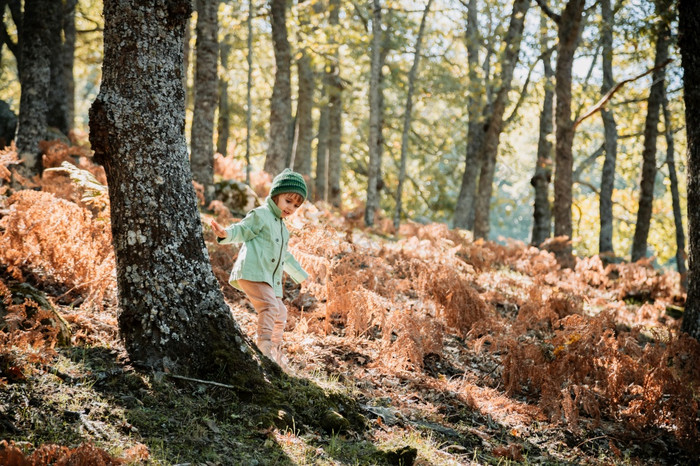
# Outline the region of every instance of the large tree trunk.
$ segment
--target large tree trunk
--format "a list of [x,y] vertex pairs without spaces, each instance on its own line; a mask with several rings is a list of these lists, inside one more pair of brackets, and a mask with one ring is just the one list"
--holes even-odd
[[[604,128],[604,140],[605,158],[602,171],[599,206],[600,225],[599,242],[599,253],[605,253],[614,254],[613,243],[613,225],[612,196],[615,178],[618,134],[612,109],[602,108],[601,112]],[[615,86],[612,68],[613,46],[614,13],[611,7],[611,0],[601,0],[601,12],[602,18],[601,31],[603,81],[600,94],[605,95]]]
[[194,180],[203,185],[206,203],[212,200],[214,195],[213,174],[213,156],[214,120],[218,95],[218,81],[217,77],[219,53],[218,48],[218,10],[219,0],[197,0],[196,49],[194,91],[194,106],[190,141],[191,145],[191,163]]
[[433,0],[428,0],[423,13],[416,41],[414,56],[414,60],[408,75],[408,85],[404,115],[400,156],[400,163],[398,183],[396,191],[396,204],[393,222],[395,228],[398,232],[402,210],[402,195],[403,185],[406,174],[406,165],[408,154],[409,137],[411,122],[411,117],[413,102],[413,96],[415,89],[415,81],[418,68],[420,61],[420,56],[427,17]]
[[379,195],[377,187],[381,174],[381,146],[382,142],[381,127],[381,96],[382,92],[380,79],[381,71],[382,29],[382,18],[380,0],[373,0],[372,38],[369,100],[370,109],[369,122],[369,154],[367,199],[364,219],[367,226],[373,226],[375,214],[379,207]]
[[695,0],[679,0],[679,43],[682,59],[686,126],[688,146],[688,169],[687,208],[689,239],[689,266],[687,299],[681,329],[700,341],[700,210],[696,207],[700,205],[700,34],[700,3]]
[[136,0],[105,0],[104,60],[100,93],[90,109],[90,141],[95,152],[95,160],[105,166],[111,203],[111,223],[116,257],[120,312],[119,329],[131,360],[138,365],[179,374],[222,380],[248,388],[264,383],[261,371],[246,340],[231,315],[214,277],[203,240],[184,136],[185,96],[182,84],[182,44],[185,24],[191,9],[189,0],[148,2]]
[[[477,72],[480,67],[479,54],[480,39],[478,25],[477,0],[469,0],[467,15],[467,22],[466,41],[468,68],[469,86],[467,100],[468,126],[465,168],[455,209],[454,218],[454,227],[471,230],[474,222],[474,205],[478,175],[481,169],[480,162],[477,155],[482,144],[485,132],[484,119],[484,111],[486,99],[481,91],[480,80]],[[488,80],[488,72],[483,79]]]
[[217,131],[217,153],[227,156],[230,131],[230,112],[228,96],[228,92],[229,84],[227,76],[228,64],[228,60],[231,49],[230,38],[228,35],[219,48],[220,61],[223,72],[219,79],[219,97]]
[[50,24],[60,17],[60,3],[53,0],[26,0],[22,23],[21,56],[19,74],[21,78],[21,93],[16,144],[18,152],[24,160],[23,173],[30,176],[38,174],[42,171],[42,163],[39,154],[39,141],[45,138],[47,127],[48,100],[51,72],[52,38]]
[[[585,0],[569,0],[562,13],[558,26],[558,55],[555,74],[555,87],[556,105],[555,114],[556,128],[554,198],[554,230],[555,236],[562,236],[571,239],[573,230],[572,221],[572,186],[573,156],[572,149],[574,134],[574,126],[571,114],[572,84],[572,71],[574,55],[579,39]],[[566,267],[570,267],[574,265],[571,244],[561,249],[557,254],[559,262]]]
[[[658,32],[656,44],[655,70],[652,75],[652,85],[647,103],[647,113],[644,130],[644,140],[642,174],[641,178],[639,204],[631,254],[631,259],[634,262],[647,256],[647,243],[653,207],[654,187],[656,175],[656,157],[659,117],[665,86],[665,69],[663,65],[669,57],[670,28],[663,16],[658,27]],[[661,14],[666,10],[657,5],[657,13]],[[667,3],[666,7],[671,7]]]
[[540,29],[541,33],[540,46],[543,53],[542,60],[544,71],[544,95],[540,120],[536,167],[531,182],[535,192],[534,201],[533,226],[531,241],[532,245],[538,246],[551,236],[552,228],[551,208],[549,197],[549,189],[552,173],[552,153],[553,145],[549,138],[553,130],[553,111],[554,99],[553,80],[554,72],[551,65],[551,59],[552,51],[549,46],[546,31],[548,31],[545,14],[541,12]]
[[675,258],[676,258],[677,268],[681,278],[681,285],[683,289],[687,289],[687,274],[685,244],[685,236],[683,228],[682,214],[677,174],[675,160],[675,147],[671,119],[665,88],[662,103],[665,128],[665,135],[667,150],[666,164],[668,164],[670,188],[672,199],[672,206],[674,215],[675,235],[677,248]]
[[515,0],[508,30],[504,39],[505,47],[501,60],[502,65],[500,86],[493,104],[485,135],[478,156],[481,162],[481,171],[478,184],[478,194],[475,207],[474,238],[488,238],[489,229],[490,206],[498,147],[503,125],[503,117],[507,103],[513,75],[518,59],[525,17],[530,5],[530,0]]
[[270,0],[272,34],[276,67],[274,85],[271,99],[269,144],[264,166],[264,170],[269,173],[275,175],[284,169],[290,157],[290,149],[292,145],[291,87],[291,54],[286,23],[286,0]]
[[298,40],[300,44],[300,54],[297,60],[298,80],[298,96],[295,123],[298,137],[293,156],[294,160],[293,169],[302,174],[307,181],[311,181],[311,157],[314,132],[312,112],[314,104],[315,76],[310,54],[306,42],[306,35],[310,26],[310,8],[300,7],[300,31]]

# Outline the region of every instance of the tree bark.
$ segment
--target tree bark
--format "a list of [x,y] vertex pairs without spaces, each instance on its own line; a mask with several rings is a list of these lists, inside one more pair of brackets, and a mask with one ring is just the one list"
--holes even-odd
[[697,207],[700,203],[700,35],[696,32],[700,31],[700,2],[693,0],[679,0],[679,44],[682,59],[686,126],[688,146],[688,168],[687,209],[689,240],[689,263],[687,299],[681,329],[700,341],[700,211]]
[[[298,81],[298,96],[295,123],[298,135],[293,164],[294,170],[302,174],[307,181],[311,181],[311,156],[314,133],[312,112],[314,104],[315,76],[309,50],[306,44],[307,40],[305,35],[310,27],[310,8],[302,6],[300,13],[300,31],[298,39],[300,51],[297,61]],[[300,5],[304,0],[299,0]]]
[[194,106],[190,141],[191,145],[191,152],[190,161],[194,180],[203,185],[207,205],[213,198],[214,194],[213,176],[214,134],[214,121],[218,95],[218,81],[217,77],[219,53],[218,38],[218,8],[219,0],[197,0],[196,49],[194,91]]
[[32,176],[41,173],[43,167],[39,151],[39,141],[45,138],[47,128],[48,100],[51,72],[51,50],[52,37],[49,25],[60,17],[60,4],[52,0],[26,0],[22,24],[21,53],[21,67],[19,73],[21,80],[21,89],[20,108],[16,141],[17,150],[24,162],[22,170],[24,175]]
[[381,146],[382,140],[381,129],[381,96],[382,92],[380,79],[381,73],[382,27],[382,17],[380,0],[373,0],[372,38],[371,49],[371,60],[369,102],[370,109],[369,124],[369,154],[367,199],[364,219],[367,226],[373,226],[375,214],[379,207],[379,195],[377,187],[381,171]]
[[541,12],[540,27],[541,34],[540,46],[543,53],[542,60],[544,71],[544,95],[540,119],[536,166],[534,175],[530,181],[535,191],[532,235],[531,245],[538,246],[551,236],[552,228],[552,219],[549,195],[549,189],[552,173],[552,153],[553,145],[550,139],[553,129],[553,111],[554,99],[553,80],[554,72],[551,65],[551,59],[552,51],[549,46],[546,32],[548,31],[545,14]]
[[[479,50],[480,38],[478,24],[477,0],[469,0],[467,15],[466,45],[467,51],[469,86],[467,100],[468,125],[467,142],[465,161],[465,168],[455,209],[454,220],[454,227],[464,229],[472,230],[474,225],[474,205],[476,197],[476,189],[478,177],[481,169],[481,165],[477,155],[482,144],[485,133],[484,119],[485,99],[478,73],[480,67],[479,58]],[[488,80],[488,73],[486,73],[483,80]]]
[[219,381],[250,389],[264,384],[263,372],[253,357],[254,353],[228,310],[214,276],[203,240],[184,136],[185,94],[182,85],[184,27],[191,8],[189,0],[146,2],[135,0],[105,0],[104,59],[100,93],[90,109],[90,141],[95,152],[95,160],[105,166],[111,203],[111,224],[116,258],[120,313],[119,330],[130,358],[137,366]]
[[75,52],[76,35],[75,14],[78,0],[66,0],[64,4],[63,27],[64,40],[62,50],[63,75],[66,86],[66,103],[67,107],[66,114],[68,131],[74,128],[75,120],[75,85],[74,74]]
[[271,24],[276,68],[274,85],[271,99],[270,116],[270,126],[269,145],[263,169],[270,174],[275,175],[283,170],[286,166],[290,157],[290,150],[292,146],[291,86],[291,53],[286,23],[286,0],[270,0]]
[[508,30],[504,39],[505,47],[502,58],[501,82],[493,104],[485,135],[478,156],[481,161],[481,171],[478,184],[478,194],[475,206],[474,237],[487,239],[489,231],[490,206],[498,147],[503,125],[503,117],[507,103],[513,75],[518,60],[525,18],[530,5],[530,0],[515,0]]
[[246,166],[246,184],[250,185],[251,161],[250,162],[251,150],[252,113],[252,89],[253,81],[252,76],[253,54],[253,32],[252,21],[255,9],[253,0],[249,0],[248,5],[249,9],[247,19],[247,53],[246,57],[247,63],[246,103],[246,150],[245,154]]
[[686,255],[685,248],[685,236],[683,228],[682,214],[680,202],[680,198],[675,160],[675,147],[670,112],[668,108],[668,101],[665,88],[662,103],[662,107],[664,118],[665,130],[664,132],[666,141],[667,151],[666,164],[668,164],[670,188],[672,199],[672,205],[674,216],[675,236],[677,248],[675,258],[676,258],[677,268],[681,278],[681,286],[685,291],[688,285],[687,280]]
[[408,85],[404,115],[401,146],[398,185],[396,191],[396,206],[393,220],[394,228],[398,231],[400,223],[402,210],[402,197],[403,185],[406,174],[406,165],[408,154],[409,137],[411,122],[411,116],[413,104],[413,95],[415,91],[415,81],[418,68],[420,61],[420,57],[426,22],[433,0],[428,0],[423,13],[415,45],[414,60],[408,75]]
[[[318,126],[315,181],[314,200],[328,202],[328,155],[329,133],[329,111],[328,104],[326,103],[320,108],[320,116]],[[324,84],[324,96],[327,94]]]
[[65,46],[63,38],[63,29],[64,7],[63,2],[59,2],[60,21],[55,18],[47,25],[51,38],[50,45],[51,49],[50,56],[50,81],[48,97],[47,125],[56,129],[64,135],[68,135],[68,91],[65,72],[64,55]]
[[230,37],[226,36],[223,43],[219,47],[220,62],[223,72],[219,79],[219,97],[217,131],[217,153],[227,156],[230,131],[230,110],[228,96],[228,92],[229,84],[227,76],[228,65],[228,61],[231,49]]
[[337,30],[339,26],[339,18],[341,5],[339,0],[329,0],[329,23],[333,32],[331,42],[333,46],[332,57],[327,65],[328,115],[329,119],[328,138],[328,202],[336,207],[340,207],[341,203],[340,176],[342,168],[341,163],[342,119],[342,92],[343,86],[340,77],[340,57],[338,47]]
[[[613,239],[613,210],[612,195],[614,187],[617,155],[617,141],[618,137],[615,119],[612,109],[602,108],[601,112],[604,128],[604,141],[605,157],[602,170],[599,206],[600,225],[599,242],[599,254],[608,253],[614,256]],[[613,46],[614,13],[611,7],[611,0],[601,0],[601,12],[602,18],[601,31],[603,81],[601,91],[603,97],[614,87],[614,80],[612,68]]]
[[[652,83],[647,105],[647,113],[644,130],[644,140],[642,172],[640,190],[639,204],[631,254],[632,263],[647,256],[647,243],[653,207],[654,189],[656,174],[656,157],[659,117],[665,86],[665,67],[661,66],[668,59],[670,39],[670,28],[666,19],[662,17],[658,29],[656,45],[655,67],[659,67],[652,74]],[[656,12],[661,14],[663,10],[659,8]]]
[[[585,0],[569,0],[562,13],[558,26],[558,55],[555,74],[555,88],[556,104],[555,113],[556,129],[554,194],[555,196],[553,212],[554,216],[554,231],[556,235],[572,239],[572,182],[573,160],[572,147],[574,135],[574,127],[571,114],[572,84],[572,72],[574,53],[577,47],[579,39]],[[561,265],[565,267],[570,267],[574,265],[571,244],[558,251],[557,257]]]

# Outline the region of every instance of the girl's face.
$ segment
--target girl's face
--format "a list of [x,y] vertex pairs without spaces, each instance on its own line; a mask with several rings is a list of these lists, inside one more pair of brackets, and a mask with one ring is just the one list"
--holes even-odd
[[299,195],[292,193],[285,193],[278,195],[275,202],[282,212],[280,217],[285,218],[290,216],[300,207],[303,200]]

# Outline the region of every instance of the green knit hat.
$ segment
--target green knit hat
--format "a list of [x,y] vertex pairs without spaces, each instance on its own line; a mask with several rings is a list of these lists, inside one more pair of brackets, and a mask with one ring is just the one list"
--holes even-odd
[[286,168],[274,178],[272,184],[270,192],[270,196],[273,197],[279,194],[288,193],[296,193],[302,196],[305,200],[307,197],[307,186],[304,179],[301,174],[295,172],[288,168]]

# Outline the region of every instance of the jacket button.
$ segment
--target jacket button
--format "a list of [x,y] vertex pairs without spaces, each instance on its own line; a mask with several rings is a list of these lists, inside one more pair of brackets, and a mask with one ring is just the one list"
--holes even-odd
[[274,257],[272,260],[273,264],[275,261]]
[[277,238],[274,240],[278,243],[279,243],[279,239]]
[[281,282],[277,281],[277,285],[280,285],[280,283]]

